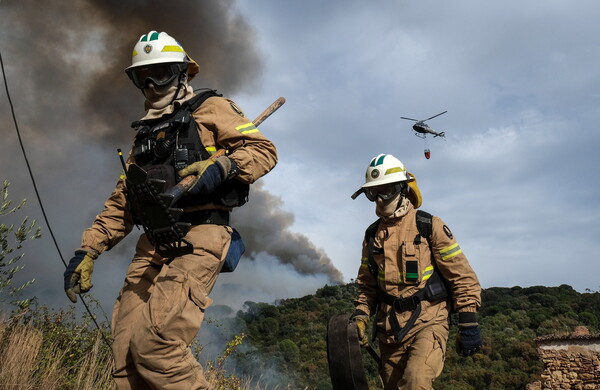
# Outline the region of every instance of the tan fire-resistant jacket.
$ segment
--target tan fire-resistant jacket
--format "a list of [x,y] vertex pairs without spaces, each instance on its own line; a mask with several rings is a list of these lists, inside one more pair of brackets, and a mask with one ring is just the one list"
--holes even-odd
[[[228,180],[239,180],[245,183],[251,184],[271,170],[277,164],[277,154],[275,146],[262,134],[231,100],[220,97],[210,97],[192,114],[198,126],[201,141],[208,152],[212,154],[221,149],[227,149],[229,158],[237,164],[239,172],[235,177]],[[133,221],[127,207],[125,178],[121,177],[111,195],[105,203],[103,211],[96,218],[91,227],[84,231],[82,239],[82,247],[91,249],[101,253],[112,248],[119,242],[132,230]],[[210,204],[200,207],[206,209],[218,207]],[[126,164],[134,163],[134,159],[130,156]]]
[[[413,244],[418,233],[416,222],[416,210],[410,204],[408,213],[400,218],[382,219],[374,239],[375,248],[383,248],[383,253],[374,255],[374,260],[378,268],[377,280],[369,268],[367,239],[363,243],[361,266],[359,270],[357,280],[359,291],[355,304],[357,310],[361,310],[370,315],[374,314],[377,305],[376,290],[380,289],[391,295],[404,298],[410,296],[424,287],[435,266],[444,278],[452,284],[453,303],[458,312],[477,312],[481,303],[481,288],[477,277],[450,230],[440,218],[434,216],[432,220],[431,248],[424,237],[418,245]],[[423,300],[421,313],[412,330],[408,333],[407,338],[431,322],[443,323],[448,321],[449,311],[446,301],[433,304]],[[389,305],[380,303],[377,319],[378,337],[381,341],[389,343],[394,341],[392,328],[388,319]],[[407,260],[418,260],[418,281],[407,282],[405,265]],[[407,311],[397,315],[401,326],[405,325],[412,312]]]

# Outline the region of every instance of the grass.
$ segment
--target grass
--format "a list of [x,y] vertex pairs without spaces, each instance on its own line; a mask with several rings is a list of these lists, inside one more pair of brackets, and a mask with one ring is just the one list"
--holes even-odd
[[77,347],[75,340],[66,349],[60,339],[53,339],[42,330],[31,324],[26,324],[11,321],[0,323],[0,389],[30,390],[44,389],[48,390],[71,389],[91,390],[96,389],[114,389],[111,376],[112,361],[107,347],[102,345],[103,341],[99,334],[93,340],[90,348],[77,359],[73,361],[74,351]]
[[[76,390],[115,390],[111,375],[113,364],[111,351],[104,339],[108,333],[105,323],[100,331],[91,326],[89,319],[77,319],[72,311],[51,312],[44,307],[35,311],[10,316],[6,319],[0,319],[0,390]],[[216,390],[266,390],[260,384],[252,383],[252,378],[241,378],[224,370],[225,362],[243,342],[245,335],[241,333],[229,341],[221,355],[205,365],[206,378]],[[290,387],[277,387],[282,390]]]

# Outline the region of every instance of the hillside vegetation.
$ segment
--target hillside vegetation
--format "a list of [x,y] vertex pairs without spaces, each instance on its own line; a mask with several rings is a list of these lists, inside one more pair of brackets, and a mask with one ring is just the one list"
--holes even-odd
[[[276,304],[246,302],[245,309],[234,313],[226,306],[216,306],[208,310],[207,328],[219,333],[225,342],[218,357],[203,363],[217,389],[332,389],[328,373],[325,338],[327,322],[332,315],[353,311],[352,302],[356,294],[356,284],[350,283],[338,286],[325,286],[312,295],[299,298],[282,300]],[[481,354],[466,358],[457,356],[453,348],[456,326],[452,327],[445,369],[434,388],[449,390],[504,389],[522,389],[528,383],[538,380],[542,368],[536,354],[534,338],[545,334],[570,332],[578,325],[585,325],[593,332],[598,332],[600,321],[600,292],[578,293],[566,284],[558,287],[492,288],[484,290],[481,317],[485,345]],[[72,311],[54,312],[34,305],[19,314],[5,315],[0,324],[0,388],[37,389],[114,389],[110,377],[112,363],[108,346],[104,339],[109,337],[106,321],[101,322],[101,332],[92,327],[89,319],[77,319]],[[379,388],[375,362],[365,353],[363,359],[373,388]],[[200,355],[203,349],[201,332],[199,342],[191,347]]]
[[[457,327],[452,325],[444,372],[436,382],[435,388],[449,390],[507,389],[522,389],[526,384],[538,380],[543,367],[536,354],[535,338],[545,334],[571,332],[576,325],[585,325],[593,332],[597,332],[600,324],[600,292],[579,293],[566,284],[558,287],[490,288],[483,291],[483,305],[480,318],[484,337],[484,346],[482,353],[466,358],[458,356],[453,348]],[[335,314],[354,311],[352,302],[356,294],[356,285],[352,283],[340,286],[325,286],[312,295],[300,298],[283,300],[276,305],[262,303],[246,302],[246,309],[238,312],[235,318],[226,321],[232,331],[244,331],[251,342],[238,350],[235,356],[238,373],[242,375],[254,372],[279,372],[279,377],[265,378],[271,386],[280,383],[293,383],[296,388],[332,389],[328,373],[325,336],[328,319]],[[374,388],[377,388],[376,364],[365,352],[362,357]]]

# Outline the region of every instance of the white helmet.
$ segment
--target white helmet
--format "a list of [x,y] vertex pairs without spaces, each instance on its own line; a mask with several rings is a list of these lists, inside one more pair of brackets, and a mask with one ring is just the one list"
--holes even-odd
[[151,31],[147,34],[142,35],[134,47],[132,55],[132,65],[126,69],[135,67],[153,64],[163,63],[186,62],[186,54],[182,46],[173,38],[165,32]]
[[[380,154],[371,160],[365,175],[365,184],[351,196],[354,199],[364,192],[369,200],[374,201],[378,196],[385,200],[390,199],[399,193],[407,194],[411,202],[418,208],[421,204],[420,193],[416,184],[416,179],[413,175],[406,171],[404,164],[399,160],[390,154]],[[393,183],[398,183],[389,188],[387,192],[374,191],[373,187],[380,186]]]
[[388,154],[380,154],[372,159],[367,169],[365,176],[365,183],[362,188],[377,186],[390,183],[409,180],[404,164],[392,155]]
[[172,37],[165,32],[151,31],[147,34],[142,35],[134,47],[132,54],[132,65],[126,68],[126,72],[138,88],[142,88],[146,82],[146,78],[152,76],[152,71],[147,74],[139,73],[143,70],[152,69],[152,65],[171,64],[162,71],[152,81],[161,85],[171,82],[180,72],[187,71],[189,81],[199,72],[199,67],[197,63],[189,57],[181,45]]

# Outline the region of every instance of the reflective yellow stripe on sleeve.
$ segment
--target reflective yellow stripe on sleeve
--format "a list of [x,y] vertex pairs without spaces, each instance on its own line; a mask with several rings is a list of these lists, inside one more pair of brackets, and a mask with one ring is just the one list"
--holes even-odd
[[252,133],[259,132],[259,131],[252,122],[250,122],[248,123],[234,128],[242,134],[248,134]]
[[361,257],[361,268],[366,267],[368,267],[369,263],[368,259],[367,257],[363,257],[362,259]]
[[426,280],[430,278],[434,271],[434,267],[432,266],[430,266],[426,268],[425,269],[422,273],[422,280]]
[[445,248],[440,251],[440,255],[442,256],[442,260],[446,260],[456,256],[457,255],[463,252],[457,242],[454,244]]
[[205,147],[205,149],[210,155],[214,155],[212,154],[216,153],[216,147],[214,146],[210,147]]

